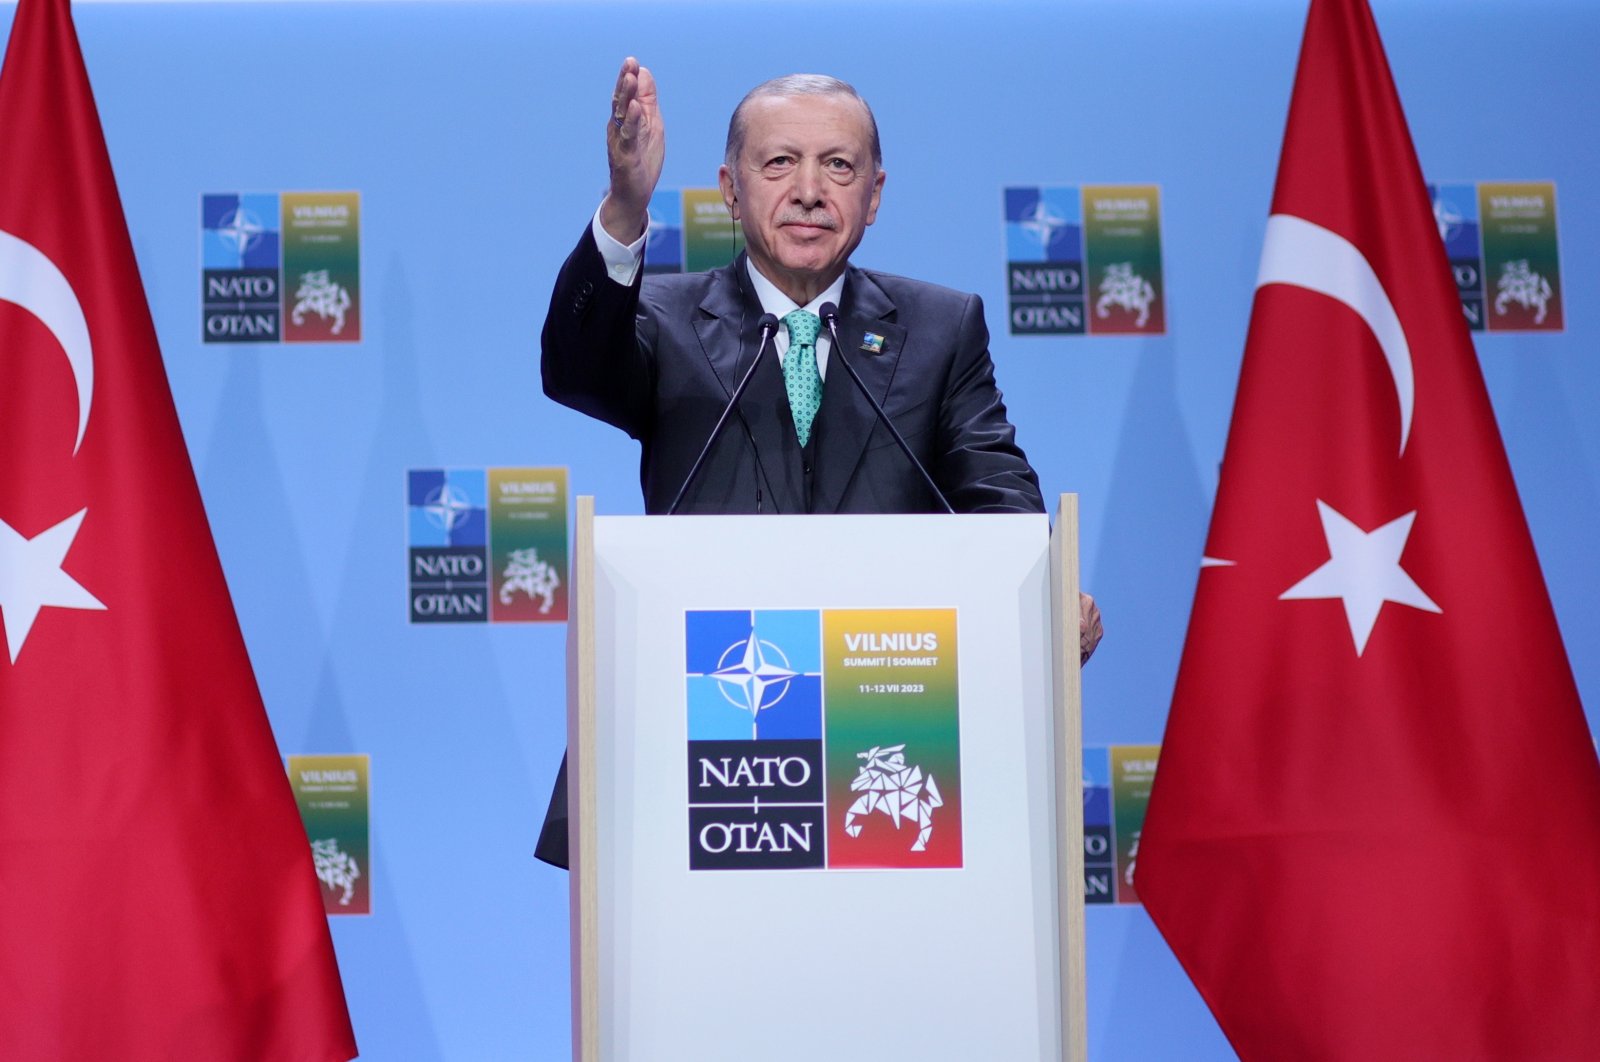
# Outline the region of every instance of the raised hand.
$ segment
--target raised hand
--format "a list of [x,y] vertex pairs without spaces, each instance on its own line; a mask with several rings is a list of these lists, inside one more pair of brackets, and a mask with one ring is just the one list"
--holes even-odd
[[623,243],[631,243],[644,233],[648,223],[648,204],[662,172],[665,142],[655,82],[651,72],[631,56],[623,61],[614,92],[606,132],[610,187],[600,213],[601,224],[609,235]]

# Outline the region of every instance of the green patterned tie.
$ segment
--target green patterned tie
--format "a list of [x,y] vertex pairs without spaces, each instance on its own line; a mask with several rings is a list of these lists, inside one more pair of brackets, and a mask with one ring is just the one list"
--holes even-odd
[[803,310],[795,310],[783,318],[791,340],[782,361],[786,389],[800,444],[805,447],[809,439],[813,422],[820,406],[823,384],[817,365],[815,341],[821,326],[820,317]]

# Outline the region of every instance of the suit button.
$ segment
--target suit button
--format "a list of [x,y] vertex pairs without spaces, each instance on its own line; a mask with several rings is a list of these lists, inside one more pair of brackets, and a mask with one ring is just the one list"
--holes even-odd
[[812,468],[811,464],[807,463],[803,465],[803,473],[808,476],[812,474]]
[[585,280],[580,289],[583,295],[587,296],[593,293],[594,288],[591,282]]

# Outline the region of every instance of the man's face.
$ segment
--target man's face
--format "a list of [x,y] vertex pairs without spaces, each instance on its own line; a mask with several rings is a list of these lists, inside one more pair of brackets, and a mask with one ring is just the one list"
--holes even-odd
[[838,276],[876,214],[885,177],[873,164],[868,116],[860,102],[844,94],[759,97],[746,105],[743,146],[734,171],[725,165],[719,172],[720,187],[733,215],[741,224],[752,263],[800,306],[810,302]]

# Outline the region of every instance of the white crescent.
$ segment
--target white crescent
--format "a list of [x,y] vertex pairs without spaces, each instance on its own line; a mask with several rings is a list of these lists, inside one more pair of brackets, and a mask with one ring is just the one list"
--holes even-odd
[[80,304],[70,284],[54,262],[31,244],[0,229],[0,300],[16,304],[38,318],[54,336],[66,355],[72,370],[78,395],[78,425],[73,454],[81,445],[89,418],[93,386],[93,358],[88,326]]
[[1412,422],[1415,386],[1410,348],[1396,311],[1375,271],[1360,250],[1339,234],[1293,215],[1275,214],[1269,217],[1257,285],[1288,284],[1329,296],[1353,309],[1368,325],[1378,342],[1391,372],[1398,398],[1401,422],[1400,455],[1404,454]]

